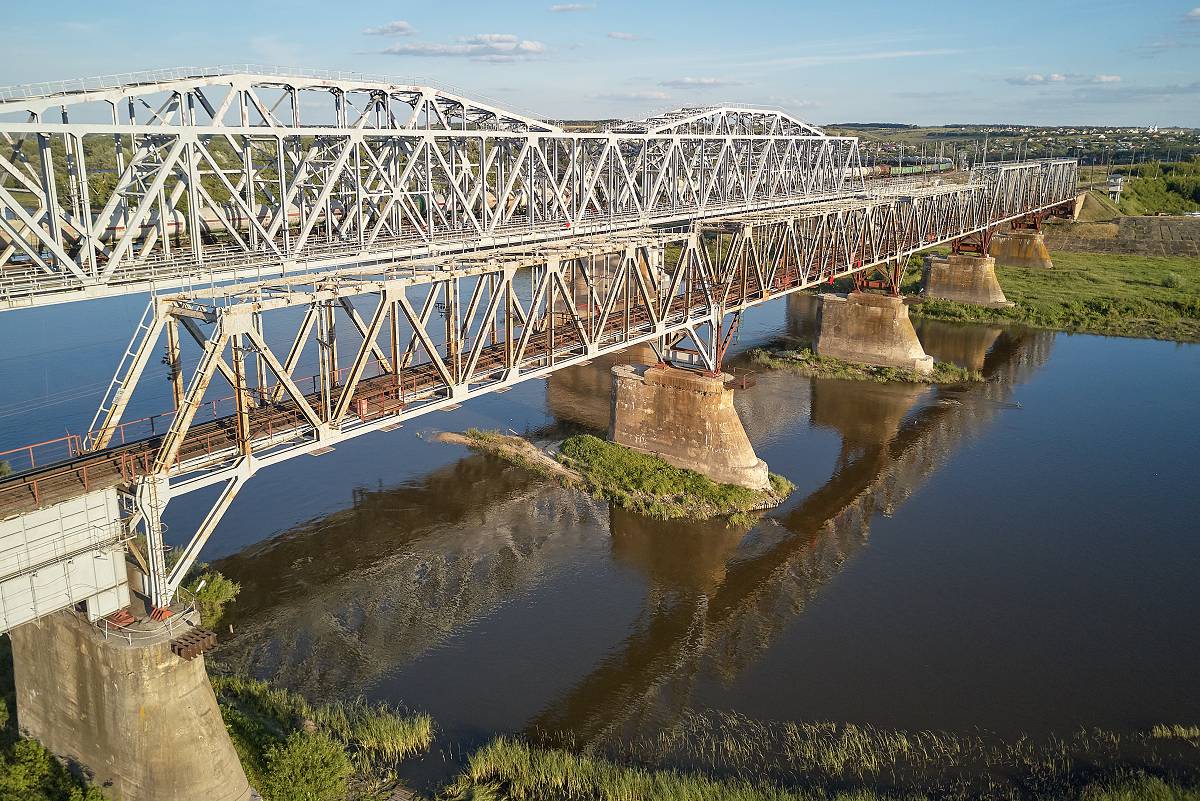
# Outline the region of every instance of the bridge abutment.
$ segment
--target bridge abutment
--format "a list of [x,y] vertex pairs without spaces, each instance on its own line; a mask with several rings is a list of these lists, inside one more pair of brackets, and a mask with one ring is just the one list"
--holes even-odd
[[726,385],[726,375],[710,376],[683,369],[637,365],[619,365],[612,368],[612,408],[610,438],[614,443],[659,456],[670,464],[698,472],[720,483],[734,484],[760,490],[770,487],[767,466],[755,453],[733,404],[733,390]]
[[132,642],[106,634],[68,610],[16,628],[10,632],[13,650],[18,722],[21,732],[40,741],[47,749],[72,765],[78,765],[90,780],[123,801],[249,801],[250,787],[225,727],[201,656],[187,661],[172,652],[168,633]]
[[1011,306],[1004,294],[995,274],[996,259],[992,257],[963,254],[952,254],[944,257],[926,256],[924,260],[923,277],[923,294],[929,297],[994,308]]
[[998,234],[992,238],[989,253],[1000,266],[1032,267],[1049,269],[1053,267],[1051,257],[1045,243],[1043,232],[1034,230],[1013,230],[1006,233]]
[[819,296],[817,328],[814,350],[818,355],[877,366],[912,369],[925,374],[933,370],[934,360],[925,353],[917,336],[903,297],[855,291],[845,295],[827,293]]

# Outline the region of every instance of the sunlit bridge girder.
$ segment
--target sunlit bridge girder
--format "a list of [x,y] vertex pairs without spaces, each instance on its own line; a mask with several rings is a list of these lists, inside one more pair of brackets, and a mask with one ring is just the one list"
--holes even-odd
[[247,67],[176,70],[0,89],[0,309],[308,271],[320,271],[665,225],[685,225],[704,218],[851,196],[864,190],[856,138],[831,136],[776,110],[736,106],[687,109],[603,132],[581,133],[456,92],[371,76]]

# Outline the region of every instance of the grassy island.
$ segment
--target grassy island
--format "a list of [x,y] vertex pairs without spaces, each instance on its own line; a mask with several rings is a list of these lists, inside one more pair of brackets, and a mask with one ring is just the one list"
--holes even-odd
[[808,346],[795,347],[770,347],[753,349],[748,355],[752,363],[759,368],[791,370],[805,376],[886,383],[892,382],[913,383],[953,384],[984,380],[982,374],[947,362],[935,362],[933,373],[924,374],[912,369],[875,366],[845,361],[840,359],[818,355]]
[[553,456],[520,437],[470,428],[462,434],[441,434],[440,439],[492,454],[625,508],[662,519],[682,518],[705,519],[728,517],[737,522],[748,522],[755,511],[771,508],[779,504],[795,488],[786,478],[772,474],[770,490],[762,491],[716,482],[694,471],[673,466],[659,457],[630,449],[587,434],[572,436],[562,442]]

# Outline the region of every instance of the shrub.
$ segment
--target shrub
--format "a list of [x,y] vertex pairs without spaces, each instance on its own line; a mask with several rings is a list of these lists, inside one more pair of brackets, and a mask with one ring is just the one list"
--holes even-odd
[[209,629],[214,629],[222,617],[225,605],[233,601],[241,590],[240,584],[215,571],[205,571],[188,585],[188,590],[195,596],[197,608],[200,613],[202,624]]
[[353,774],[353,767],[342,745],[324,733],[318,732],[294,731],[283,743],[271,747],[265,754],[266,772],[262,793],[270,801],[343,801],[347,796],[348,779]]
[[1178,289],[1183,287],[1183,280],[1179,274],[1172,272],[1166,274],[1162,280],[1162,285],[1167,288],[1172,289]]

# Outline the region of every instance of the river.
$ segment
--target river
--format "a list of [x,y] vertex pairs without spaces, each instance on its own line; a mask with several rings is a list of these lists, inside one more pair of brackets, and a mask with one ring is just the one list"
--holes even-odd
[[[429,711],[447,742],[474,742],[500,732],[566,731],[582,742],[657,730],[689,712],[733,711],[759,719],[870,723],[881,727],[1042,735],[1091,725],[1122,730],[1200,719],[1200,590],[1200,495],[1197,491],[1200,346],[927,322],[917,328],[930,355],[984,371],[986,383],[940,388],[807,379],[787,372],[759,372],[756,386],[738,393],[737,406],[758,455],[798,486],[786,503],[753,526],[646,520],[487,457],[431,440],[433,432],[479,426],[545,435],[607,425],[610,360],[600,360],[380,433],[260,473],[237,500],[202,556],[243,586],[212,659],[219,667],[263,677],[318,699],[364,696]],[[95,397],[71,389],[104,385],[140,307],[136,298],[0,315],[0,449],[86,427]],[[813,322],[812,298],[801,296],[764,305],[748,314],[738,351],[779,337],[808,338]],[[169,537],[186,530],[203,513],[198,499],[184,497],[168,510]]]

